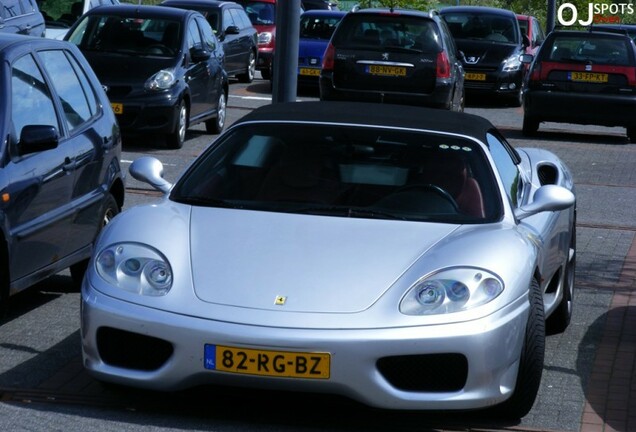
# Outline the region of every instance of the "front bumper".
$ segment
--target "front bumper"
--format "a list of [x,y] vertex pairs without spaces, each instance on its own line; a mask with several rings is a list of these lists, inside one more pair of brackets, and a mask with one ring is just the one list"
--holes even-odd
[[[105,295],[94,289],[85,278],[82,289],[81,329],[84,367],[97,379],[138,387],[159,390],[176,390],[204,384],[218,384],[248,387],[339,394],[371,406],[392,409],[476,409],[498,404],[508,398],[514,390],[529,307],[527,299],[523,297],[492,315],[478,320],[447,325],[355,330],[334,330],[256,327],[171,313],[125,302]],[[304,379],[236,374],[206,369],[204,365],[204,346],[211,344],[272,351],[299,352],[328,352],[331,356],[330,378],[326,379]],[[107,352],[109,348],[97,335],[106,331],[117,335],[113,343],[123,353],[142,350],[154,360],[154,364],[113,364],[103,358],[113,358]],[[425,370],[417,367],[419,360],[437,381],[445,384],[433,391],[423,389],[429,385],[418,375]],[[455,388],[443,388],[450,381]],[[412,367],[409,371],[404,368],[405,364]]]
[[108,95],[112,105],[119,104],[121,108],[121,113],[115,113],[122,132],[127,133],[172,133],[176,128],[178,117],[178,109],[181,98],[181,92],[170,90],[163,92],[134,97],[120,98]]
[[520,91],[522,85],[523,71],[521,70],[509,72],[505,72],[497,70],[488,70],[472,69],[469,67],[465,67],[465,74],[464,87],[467,92],[476,93],[500,95],[504,96],[516,94]]

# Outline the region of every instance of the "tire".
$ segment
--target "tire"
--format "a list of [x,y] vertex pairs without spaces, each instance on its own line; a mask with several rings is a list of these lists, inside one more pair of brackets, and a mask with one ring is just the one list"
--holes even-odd
[[523,120],[522,131],[523,135],[528,136],[535,135],[539,128],[539,120],[531,116],[524,114]]
[[0,321],[6,317],[8,310],[8,303],[10,295],[10,281],[9,272],[8,265],[9,267],[9,262],[7,254],[7,250],[5,242],[0,239],[0,246],[3,250],[0,250]]
[[[98,230],[98,234],[120,211],[120,208],[112,194],[108,193],[105,199],[101,214],[101,224]],[[70,266],[70,271],[73,282],[76,287],[80,287],[89,262],[89,258],[84,260]]]
[[535,401],[540,385],[544,362],[545,350],[545,320],[542,296],[538,282],[533,278],[529,288],[529,296],[530,308],[519,365],[515,389],[511,397],[507,400],[494,408],[496,415],[501,418],[512,419],[518,419],[524,417],[531,409]]
[[576,261],[576,218],[575,218],[571,241],[570,242],[569,251],[563,277],[563,297],[557,308],[553,313],[546,321],[546,328],[549,334],[556,334],[564,332],[571,322],[573,307],[574,281],[575,277]]
[[221,133],[224,127],[226,119],[226,111],[227,107],[226,102],[226,98],[225,94],[223,90],[221,90],[217,104],[217,115],[216,117],[205,122],[206,132],[210,134],[217,134]]
[[626,130],[627,136],[628,138],[631,143],[636,144],[636,127],[627,127],[627,132]]
[[523,101],[523,94],[521,89],[518,91],[513,95],[509,97],[508,101],[508,105],[511,107],[519,107],[522,105]]
[[264,69],[260,71],[263,79],[266,80],[271,80],[271,70],[269,69]]
[[167,135],[167,144],[168,148],[173,149],[179,149],[183,147],[185,141],[185,137],[187,128],[188,114],[187,108],[184,101],[180,101],[178,108],[178,117],[177,124],[175,130]]
[[252,50],[249,55],[248,61],[247,63],[245,72],[237,75],[239,82],[244,83],[251,83],[254,79],[256,68],[256,58],[255,54]]

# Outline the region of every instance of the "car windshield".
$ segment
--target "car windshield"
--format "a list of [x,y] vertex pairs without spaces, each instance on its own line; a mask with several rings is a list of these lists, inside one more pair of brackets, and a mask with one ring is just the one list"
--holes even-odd
[[363,49],[383,49],[390,48],[411,50],[421,52],[439,52],[441,48],[440,35],[434,22],[430,19],[405,16],[400,16],[381,14],[361,14],[359,15],[350,15],[342,24],[343,28],[338,30],[337,39],[334,44],[341,48],[350,49],[358,48]]
[[450,12],[443,15],[444,19],[447,23],[452,34],[455,39],[464,39],[481,40],[493,42],[517,44],[520,40],[517,21],[515,17],[508,17],[500,15],[481,13],[483,12]]
[[275,22],[275,4],[258,1],[248,1],[242,3],[250,20],[253,25],[273,25]]
[[329,40],[331,37],[341,17],[303,15],[300,22],[300,38],[312,39]]
[[174,56],[179,50],[181,43],[181,25],[179,21],[155,18],[148,18],[101,15],[91,15],[84,17],[69,39],[83,50],[88,51],[98,51],[134,55]]
[[489,165],[479,146],[471,140],[429,133],[360,126],[264,123],[249,123],[235,128],[199,158],[175,186],[170,196],[172,200],[190,205],[331,216],[371,218],[458,223],[481,223],[498,219],[501,212],[500,200]]
[[615,65],[630,66],[634,64],[633,54],[626,40],[599,36],[598,34],[579,34],[575,35],[564,35],[555,37],[549,51],[549,61],[577,63],[610,64]]

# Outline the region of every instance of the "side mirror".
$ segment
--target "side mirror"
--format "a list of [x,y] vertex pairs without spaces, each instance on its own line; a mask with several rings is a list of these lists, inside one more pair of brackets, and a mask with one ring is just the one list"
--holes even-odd
[[520,54],[520,59],[521,63],[525,64],[529,64],[533,62],[534,56],[531,54],[522,54],[521,56]]
[[545,185],[536,190],[532,202],[515,210],[515,216],[519,221],[533,215],[546,211],[559,211],[570,207],[575,204],[576,199],[573,193],[569,190],[563,187],[554,185]]
[[172,184],[163,178],[164,172],[162,163],[155,157],[146,156],[134,160],[129,168],[129,171],[133,178],[150,185],[156,189],[166,194],[171,190]]
[[45,125],[28,125],[23,127],[20,136],[18,147],[18,155],[24,155],[57,148],[59,141],[59,137],[57,129],[53,126]]
[[196,63],[206,61],[211,58],[211,53],[208,51],[202,48],[195,48],[197,47],[190,49],[190,55],[193,62]]
[[225,34],[239,34],[240,32],[239,28],[236,26],[228,26],[225,30]]

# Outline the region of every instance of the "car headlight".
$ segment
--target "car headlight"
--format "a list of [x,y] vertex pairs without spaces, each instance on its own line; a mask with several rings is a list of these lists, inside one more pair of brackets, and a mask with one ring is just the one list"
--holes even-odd
[[503,71],[506,72],[512,72],[520,70],[521,66],[522,66],[521,57],[518,53],[506,59],[503,64]]
[[267,45],[271,43],[272,39],[272,33],[270,32],[260,32],[262,33],[258,33],[258,44],[261,45]]
[[407,315],[429,315],[451,313],[471,309],[485,304],[496,298],[503,290],[503,282],[495,275],[487,271],[476,268],[455,268],[445,270],[420,280],[410,287],[400,303],[400,312]]
[[148,246],[135,243],[120,243],[108,247],[100,251],[95,260],[95,266],[98,274],[109,284],[126,291],[148,296],[162,296],[167,294],[171,288],[173,280],[171,268],[166,258],[156,250]]
[[163,90],[168,89],[173,86],[176,82],[176,80],[174,72],[170,70],[161,70],[156,73],[146,81],[145,86],[146,90],[155,91]]

